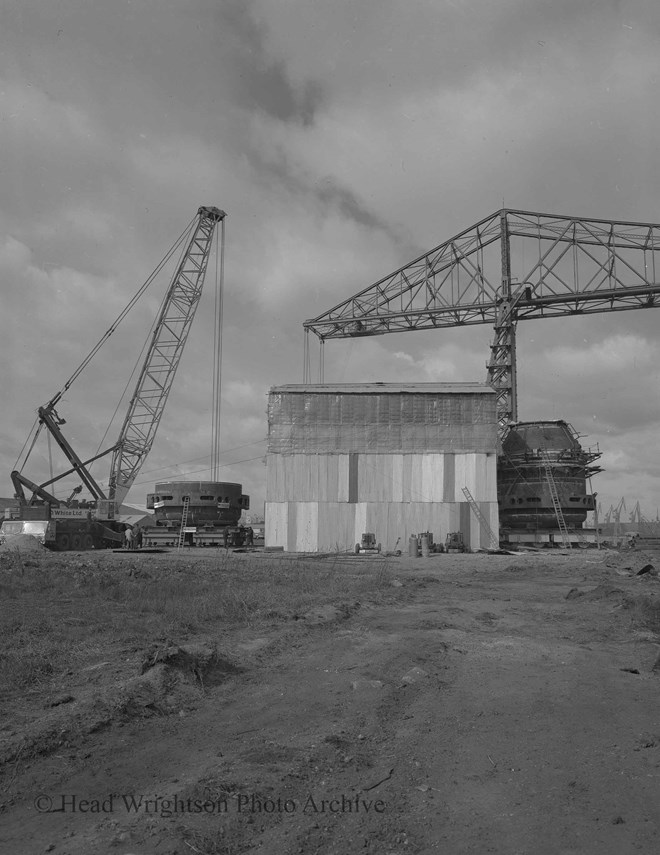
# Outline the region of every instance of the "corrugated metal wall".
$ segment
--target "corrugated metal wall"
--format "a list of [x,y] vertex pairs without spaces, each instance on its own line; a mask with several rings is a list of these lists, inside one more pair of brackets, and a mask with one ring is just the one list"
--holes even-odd
[[[322,551],[351,549],[365,531],[374,532],[384,549],[394,549],[397,538],[401,549],[411,534],[432,530],[436,541],[443,541],[448,531],[462,531],[471,548],[489,547],[489,539],[470,510],[461,490],[467,486],[493,530],[497,531],[498,523],[496,488],[496,454],[467,454],[333,455],[267,454],[266,545],[283,547],[288,551]],[[355,494],[350,496],[352,479],[357,481]]]
[[[378,395],[342,395],[340,391],[324,392],[322,387],[306,387],[302,393],[273,390],[269,404],[269,451],[267,455],[266,544],[292,551],[327,551],[352,549],[365,532],[373,532],[384,550],[406,549],[409,535],[429,530],[440,543],[449,531],[462,531],[471,549],[490,546],[489,537],[466,503],[462,488],[467,486],[494,532],[498,529],[496,482],[497,431],[494,394],[487,386],[477,394],[462,394],[445,384],[430,391],[408,394],[398,386],[394,391],[379,386]],[[472,430],[467,418],[477,418],[477,430]],[[334,414],[344,421],[336,426],[330,419]],[[464,447],[468,436],[476,448]],[[448,423],[433,422],[434,418],[450,419]],[[413,425],[402,419],[403,414],[414,420]]]
[[[287,551],[350,551],[361,539],[363,532],[373,532],[384,551],[398,548],[405,552],[410,535],[426,531],[432,531],[436,542],[443,542],[448,532],[461,531],[471,549],[490,548],[488,533],[471,512],[467,503],[309,503],[284,502],[266,504],[266,545],[281,546]],[[492,529],[497,531],[498,523],[497,503],[480,502],[479,507]]]
[[467,487],[477,501],[496,502],[496,455],[480,453],[444,454],[439,453],[421,454],[276,454],[268,452],[267,457],[267,502],[295,501],[300,502],[451,502],[464,501],[462,487]]

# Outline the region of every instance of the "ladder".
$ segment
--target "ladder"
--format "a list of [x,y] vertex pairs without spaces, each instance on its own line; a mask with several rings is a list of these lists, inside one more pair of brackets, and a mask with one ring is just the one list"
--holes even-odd
[[499,550],[499,538],[492,529],[488,521],[467,487],[463,487],[462,491],[472,511],[481,525],[487,533],[490,543],[490,548],[494,550]]
[[177,551],[183,548],[185,541],[185,530],[187,522],[190,500],[190,496],[184,496],[182,501],[183,503],[182,510],[181,525],[178,538],[177,547]]
[[570,534],[565,521],[558,495],[556,484],[552,470],[552,464],[550,458],[546,449],[540,449],[541,456],[545,470],[547,483],[549,488],[552,504],[558,524],[564,548],[572,549]]

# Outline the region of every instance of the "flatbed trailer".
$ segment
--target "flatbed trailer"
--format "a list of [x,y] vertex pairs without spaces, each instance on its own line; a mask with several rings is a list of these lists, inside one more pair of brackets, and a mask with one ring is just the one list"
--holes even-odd
[[[556,529],[541,529],[533,531],[518,531],[505,529],[500,531],[500,543],[502,547],[529,546],[552,548],[564,548],[561,532]],[[597,529],[577,529],[568,531],[571,547],[586,547],[597,546],[600,538]]]
[[[249,546],[253,545],[248,533],[250,529],[233,526],[222,528],[210,528],[199,526],[185,526],[184,531],[184,546],[206,548],[216,548]],[[176,526],[157,526],[143,529],[143,546],[161,548],[178,546],[181,529]]]

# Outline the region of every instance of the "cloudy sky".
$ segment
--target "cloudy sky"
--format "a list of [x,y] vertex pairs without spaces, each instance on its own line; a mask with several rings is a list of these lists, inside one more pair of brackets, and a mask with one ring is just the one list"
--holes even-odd
[[[116,317],[203,203],[227,210],[222,429],[223,478],[242,483],[258,512],[264,501],[267,391],[271,385],[303,381],[303,323],[494,211],[506,207],[589,217],[660,222],[660,171],[657,167],[660,6],[653,0],[264,0],[4,0],[0,35],[0,241],[2,384],[0,494],[11,495],[11,472],[39,407],[51,398]],[[605,472],[594,481],[604,510],[624,496],[654,518],[660,501],[660,314],[652,310],[530,322],[518,326],[520,418],[565,418],[602,450]],[[325,350],[326,381],[483,380],[492,330],[488,326],[327,343]],[[141,505],[157,479],[209,476],[210,451],[213,300],[209,291],[194,325],[159,435],[128,500]],[[150,291],[58,407],[72,443],[83,458],[96,452],[140,352],[160,295]],[[24,471],[35,480],[48,477],[48,450],[40,446]],[[99,479],[108,478],[103,461],[94,470]]]

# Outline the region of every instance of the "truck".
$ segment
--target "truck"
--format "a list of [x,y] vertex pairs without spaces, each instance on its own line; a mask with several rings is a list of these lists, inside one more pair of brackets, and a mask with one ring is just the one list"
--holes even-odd
[[107,509],[100,510],[93,502],[89,507],[55,507],[44,502],[33,506],[5,508],[5,517],[0,528],[0,544],[16,535],[31,535],[46,547],[58,551],[115,548],[122,545],[126,525],[110,517]]

